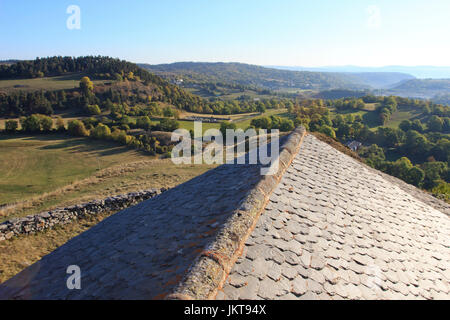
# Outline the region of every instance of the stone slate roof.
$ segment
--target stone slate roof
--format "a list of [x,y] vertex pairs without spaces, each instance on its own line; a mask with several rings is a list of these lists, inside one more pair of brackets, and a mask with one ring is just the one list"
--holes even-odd
[[[433,200],[426,194],[397,180],[393,180],[337,151],[298,128],[284,144],[280,156],[280,168],[275,176],[261,177],[259,166],[243,165],[224,165],[150,200],[116,214],[74,239],[0,286],[0,299],[303,299],[381,299],[450,298],[450,236],[449,205]],[[81,266],[82,290],[72,291],[66,288],[66,268],[70,265]]]
[[218,298],[225,299],[381,299],[450,298],[450,221],[448,216],[415,198],[378,174],[309,135],[305,139],[299,153],[270,198],[270,202],[261,216],[254,231],[246,242],[244,252],[233,268]]

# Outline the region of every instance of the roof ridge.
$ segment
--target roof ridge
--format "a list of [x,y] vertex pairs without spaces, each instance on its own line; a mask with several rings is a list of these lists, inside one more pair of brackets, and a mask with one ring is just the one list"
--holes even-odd
[[168,295],[166,299],[177,300],[195,300],[214,299],[220,289],[224,284],[228,275],[242,251],[247,239],[252,232],[273,191],[277,186],[287,169],[292,163],[302,144],[306,131],[304,127],[297,127],[290,135],[281,148],[279,156],[279,167],[277,173],[272,176],[263,176],[259,182],[246,195],[239,208],[235,209],[215,238],[200,254],[191,266],[183,279],[172,294]]

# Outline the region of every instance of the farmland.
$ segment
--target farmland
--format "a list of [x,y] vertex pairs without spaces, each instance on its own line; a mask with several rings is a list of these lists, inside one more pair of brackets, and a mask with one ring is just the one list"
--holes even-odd
[[[73,73],[60,76],[29,79],[0,80],[0,91],[12,92],[13,91],[23,91],[56,90],[66,90],[71,89],[78,88],[80,80],[85,74],[81,73]],[[107,81],[101,80],[93,80],[94,84],[98,85],[103,84]]]
[[201,173],[210,166],[197,166],[193,168],[173,165],[170,159],[160,160],[108,141],[98,141],[85,138],[76,138],[52,134],[54,135],[22,136],[15,137],[1,136],[0,141],[0,160],[3,164],[0,168],[0,204],[7,204],[31,200],[28,204],[15,211],[13,215],[20,215],[32,213],[72,201],[76,203],[80,201],[128,192],[153,187],[171,187]]

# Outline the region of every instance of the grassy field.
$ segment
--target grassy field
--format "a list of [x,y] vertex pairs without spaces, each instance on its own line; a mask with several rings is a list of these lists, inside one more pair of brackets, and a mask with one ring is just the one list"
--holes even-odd
[[0,204],[10,203],[29,198],[38,194],[45,193],[87,177],[99,170],[115,165],[149,158],[146,156],[111,142],[97,141],[84,138],[74,138],[63,135],[39,135],[35,136],[0,136],[0,160],[2,164],[0,168]]
[[74,138],[62,135],[39,135],[41,136],[0,137],[0,160],[3,164],[0,168],[0,204],[19,203],[14,210],[0,212],[0,221],[9,218],[39,212],[54,207],[63,205],[74,204],[98,198],[149,188],[171,187],[188,180],[212,168],[214,166],[191,166],[187,165],[179,166],[174,165],[170,159],[156,159],[136,151],[131,150],[111,142],[97,141],[84,138]]
[[[180,125],[180,128],[188,130],[194,130],[194,122],[192,121],[182,120],[188,116],[196,116],[205,118],[209,117],[213,117],[223,119],[231,119],[233,123],[235,123],[238,129],[242,129],[244,130],[249,127],[252,120],[257,118],[274,115],[280,117],[289,118],[289,116],[286,109],[270,109],[263,114],[255,112],[256,113],[248,113],[229,115],[211,115],[183,112],[179,121]],[[220,123],[211,123],[203,122],[202,127],[203,133],[210,129],[220,129]],[[152,118],[152,123],[156,123],[160,120],[157,118]]]
[[407,120],[408,120],[412,121],[418,119],[422,120],[422,111],[409,107],[399,107],[397,111],[393,113],[391,118],[386,125],[387,127],[394,128],[398,128],[398,127],[402,121]]
[[[0,168],[0,191],[1,203],[21,200],[13,207],[0,211],[0,222],[13,218],[37,213],[59,207],[63,207],[115,195],[151,188],[174,187],[208,171],[216,165],[174,165],[170,159],[156,159],[118,146],[112,143],[102,143],[86,139],[43,135],[36,137],[1,137],[0,142],[0,160],[3,164]],[[33,235],[17,237],[0,243],[0,283],[8,279],[54,250],[72,238],[87,230],[115,212],[107,212]]]
[[245,129],[244,130],[250,126],[252,120],[255,119],[268,116],[272,116],[272,115],[284,118],[289,118],[289,114],[287,113],[287,109],[269,109],[263,114],[252,114],[248,116],[242,118],[236,121],[235,122],[238,128],[243,129]]
[[[78,73],[74,73],[61,76],[30,79],[2,80],[0,80],[0,91],[5,91],[9,92],[22,90],[23,91],[54,90],[58,90],[78,88],[80,80],[86,74]],[[109,81],[101,80],[93,80],[95,85],[102,84]]]
[[[386,123],[385,127],[398,128],[401,122],[405,120],[413,121],[417,119],[424,121],[422,111],[415,108],[406,106],[398,107],[398,110],[392,114],[391,119]],[[356,115],[361,115],[365,124],[366,124],[372,129],[376,129],[380,127],[379,116],[375,110],[376,104],[366,104],[365,110],[343,110],[338,113],[344,116],[349,114]],[[336,110],[331,109],[331,115],[333,119],[337,114]]]

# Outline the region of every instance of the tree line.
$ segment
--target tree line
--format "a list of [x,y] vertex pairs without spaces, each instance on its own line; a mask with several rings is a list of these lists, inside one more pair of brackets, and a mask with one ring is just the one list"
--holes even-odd
[[[435,114],[448,115],[448,107],[422,102],[417,105],[429,116],[425,122],[418,119],[411,121],[406,119],[396,128],[392,128],[380,126],[376,130],[372,130],[365,122],[360,114],[338,114],[332,118],[329,107],[336,102],[310,99],[299,102],[289,109],[289,113],[295,118],[294,125],[303,125],[309,130],[323,133],[344,143],[356,140],[364,144],[359,154],[366,159],[367,163],[377,169],[399,178],[409,183],[433,192],[449,201],[450,189],[450,141],[449,137],[450,129],[450,117],[441,117]],[[390,105],[395,109],[398,105],[413,102],[393,97],[375,98],[383,109]],[[395,157],[401,156],[398,160],[388,161],[388,155]]]

